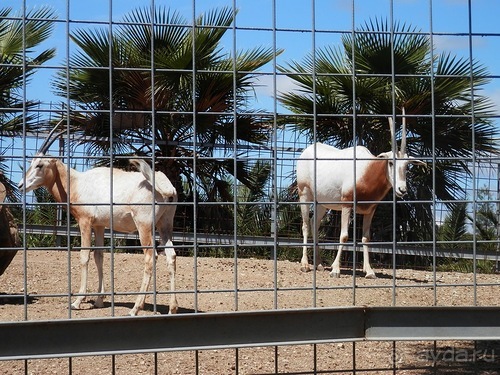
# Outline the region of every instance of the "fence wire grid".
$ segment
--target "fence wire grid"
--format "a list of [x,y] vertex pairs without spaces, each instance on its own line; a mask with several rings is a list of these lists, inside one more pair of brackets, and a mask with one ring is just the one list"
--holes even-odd
[[[87,373],[91,371],[118,374],[192,374],[365,373],[370,374],[497,373],[500,352],[496,309],[500,305],[498,272],[500,215],[499,150],[500,69],[495,52],[500,46],[496,16],[499,6],[487,1],[319,0],[203,0],[71,1],[6,0],[0,7],[0,90],[0,169],[6,197],[0,212],[3,227],[0,254],[0,328],[5,334],[0,352],[0,370],[5,374]],[[408,162],[405,196],[392,189],[381,198],[364,194],[370,187],[357,186],[349,197],[338,198],[321,182],[347,176],[338,186],[354,185],[351,177],[378,155],[402,149],[406,138],[406,153],[389,155],[387,165]],[[175,284],[170,278],[169,245],[157,234],[153,241],[142,240],[134,227],[127,234],[118,227],[137,213],[117,214],[132,207],[150,210],[151,228],[143,233],[162,229],[163,211],[176,207],[171,236],[176,254]],[[310,179],[311,195],[300,201],[301,181],[297,181],[297,162],[306,148],[318,141],[342,149],[364,145],[375,156],[367,158],[361,149],[335,158],[330,153]],[[67,174],[56,186],[69,186],[70,192],[59,197],[43,186],[25,193],[18,185],[28,186],[32,179],[25,174],[57,122],[57,135],[38,161],[60,165]],[[89,260],[87,290],[81,292],[82,219],[95,220],[100,212],[109,216],[103,242],[93,239],[94,254],[103,254],[103,289],[97,288],[99,281],[94,255]],[[170,180],[179,199],[139,200],[145,181],[133,188],[137,172],[128,160],[141,159]],[[333,277],[335,255],[341,240],[341,203],[358,209],[378,203],[368,239],[364,239],[362,214],[344,214],[350,225],[338,277]],[[398,182],[390,172],[377,174],[374,163],[363,175],[369,185]],[[310,272],[304,272],[302,208],[310,208],[310,234],[306,244]],[[110,169],[86,182],[85,192],[79,191],[75,176],[102,167]],[[148,257],[153,253],[150,283],[145,293],[140,288]],[[365,240],[376,278],[368,278],[362,253]],[[95,326],[95,350],[78,344]],[[144,293],[147,300],[136,318],[126,316]],[[317,167],[322,148],[317,145],[305,159]],[[33,345],[25,344],[14,332],[32,332]],[[117,169],[133,172],[120,182],[110,178]],[[158,172],[151,177],[150,184],[165,183]],[[394,326],[416,323],[392,336]],[[79,223],[74,214],[79,208],[88,210]],[[13,240],[8,228],[17,228],[18,238]],[[130,330],[126,344],[117,339]],[[395,123],[394,136],[390,133],[389,118]],[[377,326],[383,313],[389,321]]]

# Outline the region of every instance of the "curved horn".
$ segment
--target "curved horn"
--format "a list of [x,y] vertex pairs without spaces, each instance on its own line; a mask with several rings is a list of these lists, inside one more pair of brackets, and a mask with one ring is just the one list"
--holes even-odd
[[388,118],[391,136],[391,147],[392,151],[397,151],[394,146],[396,145],[395,136],[395,128],[394,124],[393,119],[390,115]]
[[402,155],[404,155],[406,152],[406,122],[405,109],[403,106],[402,111],[402,117],[403,115],[402,124],[402,133],[401,144],[401,148],[400,150]]
[[62,133],[63,132],[61,132],[52,139],[51,138],[54,133],[63,121],[63,119],[61,119],[49,133],[47,137],[43,143],[40,147],[38,153],[41,154],[45,154],[48,149],[54,142]]

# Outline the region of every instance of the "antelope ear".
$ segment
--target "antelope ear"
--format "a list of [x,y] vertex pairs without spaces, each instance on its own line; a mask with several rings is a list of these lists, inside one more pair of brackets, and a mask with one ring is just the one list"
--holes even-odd
[[392,152],[383,152],[385,153],[381,153],[377,155],[377,158],[386,159],[392,158]]
[[423,161],[413,158],[415,157],[409,156],[408,158],[410,159],[409,162],[410,163],[414,165],[425,166],[427,166],[427,163]]

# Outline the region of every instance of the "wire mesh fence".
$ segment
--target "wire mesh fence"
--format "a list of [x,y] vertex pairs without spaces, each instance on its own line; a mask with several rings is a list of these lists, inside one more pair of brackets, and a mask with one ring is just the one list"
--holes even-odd
[[[131,330],[130,342],[140,342],[156,321],[178,304],[176,319],[190,319],[183,334],[172,328],[176,335],[166,347],[156,335],[152,348],[122,346],[109,337],[102,338],[117,349],[79,350],[68,332],[59,355],[42,351],[18,357],[0,352],[0,367],[4,373],[193,373],[460,373],[495,373],[498,363],[496,326],[492,323],[490,336],[460,335],[472,323],[449,317],[454,328],[440,336],[409,334],[407,338],[360,334],[341,339],[336,335],[365,308],[361,322],[368,328],[374,308],[438,308],[437,320],[456,315],[441,307],[498,307],[499,156],[498,151],[499,68],[494,53],[500,42],[491,5],[470,1],[301,1],[279,0],[163,1],[141,0],[130,4],[114,1],[61,1],[46,5],[29,0],[1,5],[0,37],[2,41],[1,162],[6,199],[2,207],[15,217],[19,235],[18,242],[2,245],[0,316],[5,331],[48,320],[74,330],[75,338],[89,333],[88,325],[70,325],[91,318],[98,336],[106,336],[106,329]],[[243,344],[231,342],[233,318],[251,326],[258,320],[256,312],[277,313],[262,324],[269,325],[269,340],[251,342],[252,329],[241,330]],[[187,338],[211,331],[201,326],[200,314],[221,313],[215,321],[225,342],[189,347]],[[298,313],[287,329],[309,334],[272,341],[273,334],[279,335],[282,310]],[[325,326],[310,323],[325,309],[346,309],[337,325],[325,318]],[[93,259],[88,260],[81,230],[94,225]],[[343,150],[363,146],[340,154],[317,145],[308,157],[304,150],[317,141]],[[141,160],[158,172],[141,174],[128,161]],[[376,206],[369,236],[363,228],[364,215]],[[335,273],[335,253],[342,243],[347,248],[340,260],[340,274]],[[57,122],[59,126],[48,149],[36,157]],[[314,166],[297,176],[298,159]],[[374,279],[361,252],[367,243]],[[163,212],[176,208],[171,229]],[[304,245],[303,232],[308,223],[310,235]],[[139,318],[121,318],[140,309]],[[403,162],[411,163],[399,174],[395,172]],[[100,253],[103,258],[103,276],[99,276]],[[167,191],[166,176],[176,190]],[[384,311],[396,321],[399,315]],[[342,220],[350,225],[342,232]]]

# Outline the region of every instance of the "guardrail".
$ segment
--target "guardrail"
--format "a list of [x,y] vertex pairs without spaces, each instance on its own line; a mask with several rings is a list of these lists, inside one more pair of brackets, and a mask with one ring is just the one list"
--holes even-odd
[[[195,240],[198,244],[205,244],[225,246],[267,246],[271,248],[278,247],[302,247],[303,243],[301,239],[296,239],[283,237],[245,236],[237,236],[226,234],[194,233],[174,231],[173,236],[174,242],[185,244],[185,245],[194,244]],[[473,249],[469,248],[445,248],[434,246],[422,246],[398,245],[394,248],[391,243],[380,243],[374,242],[369,244],[371,253],[392,254],[394,252],[399,255],[431,256],[450,258],[479,259],[485,260],[500,261],[500,252],[494,251],[477,251],[475,254]],[[24,232],[32,234],[51,234],[65,237],[68,233],[72,236],[79,236],[80,233],[77,227],[70,227],[69,230],[65,227],[59,227],[39,225],[19,226],[20,233]],[[137,233],[128,233],[112,232],[105,230],[105,237],[110,238],[112,234],[114,238],[131,239],[138,239]],[[320,248],[334,248],[339,243],[323,241],[319,243]],[[354,246],[348,244],[345,248],[346,251],[352,251]],[[361,250],[362,248],[360,244],[356,244],[356,249]],[[312,247],[312,242],[307,244]]]

